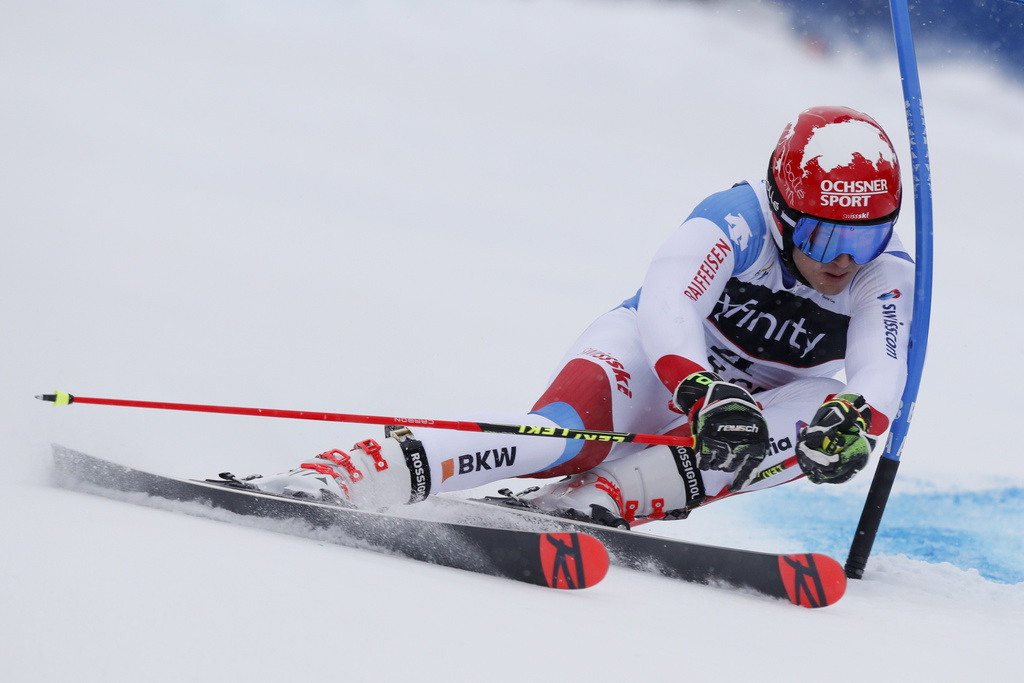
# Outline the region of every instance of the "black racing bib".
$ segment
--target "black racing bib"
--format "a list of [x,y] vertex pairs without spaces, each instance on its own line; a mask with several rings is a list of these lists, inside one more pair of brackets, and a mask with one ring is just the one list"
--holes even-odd
[[786,291],[773,291],[767,287],[730,279],[722,295],[708,319],[728,340],[754,358],[798,368],[809,368],[845,358],[849,316],[822,309],[812,301]]

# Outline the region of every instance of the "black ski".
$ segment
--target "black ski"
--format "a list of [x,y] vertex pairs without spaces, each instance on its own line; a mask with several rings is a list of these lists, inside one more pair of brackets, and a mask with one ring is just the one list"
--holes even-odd
[[[412,519],[395,515],[358,511],[326,504],[231,487],[223,483],[186,480],[150,474],[55,445],[54,456],[60,481],[69,488],[82,481],[110,494],[138,492],[166,500],[196,502],[242,515],[307,522],[310,536],[347,546],[368,547],[418,560],[555,588],[582,588],[596,584],[607,572],[609,560],[618,565],[696,583],[722,585],[756,592],[807,607],[823,607],[837,602],[846,590],[846,575],[840,563],[821,554],[777,554],[698,544],[543,514],[511,496],[468,501],[435,496],[430,497],[446,521]],[[201,515],[202,507],[187,510]]]
[[[503,490],[504,497],[492,497],[476,500],[446,500],[453,519],[483,519],[485,523],[507,524],[519,528],[545,528],[591,535],[601,541],[610,553],[612,564],[701,584],[714,584],[749,590],[811,608],[832,605],[844,595],[847,583],[844,568],[833,558],[820,554],[776,554],[699,544],[544,514]],[[487,515],[483,507],[492,508],[496,506],[504,512],[499,515]]]
[[211,508],[273,520],[299,520],[305,523],[307,532],[296,532],[292,524],[284,533],[305,535],[337,544],[394,553],[407,558],[553,588],[574,589],[590,587],[602,580],[608,569],[609,557],[601,543],[588,535],[574,531],[550,533],[416,519],[363,511],[289,497],[271,495],[220,483],[178,479],[136,470],[59,446],[54,446],[54,457],[59,484],[69,488],[80,488],[82,483],[95,487],[86,490],[145,504],[147,499],[123,495],[139,492],[160,499],[196,503],[206,507],[190,506],[182,511],[199,515]]

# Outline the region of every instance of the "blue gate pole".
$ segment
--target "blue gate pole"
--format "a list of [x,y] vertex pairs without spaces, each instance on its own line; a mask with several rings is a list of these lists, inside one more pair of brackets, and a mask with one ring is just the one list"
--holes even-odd
[[862,577],[895,479],[905,438],[915,409],[926,351],[929,326],[932,283],[932,231],[931,180],[919,76],[907,0],[890,0],[890,4],[908,125],[915,202],[916,240],[915,286],[908,355],[908,375],[899,410],[891,426],[889,437],[873,478],[845,567],[846,576],[857,579]]

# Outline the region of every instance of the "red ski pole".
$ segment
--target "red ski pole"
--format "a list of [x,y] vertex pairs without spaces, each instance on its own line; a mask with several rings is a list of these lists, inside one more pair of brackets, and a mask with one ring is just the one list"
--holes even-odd
[[74,403],[168,410],[245,415],[250,416],[380,425],[403,425],[462,431],[512,434],[595,441],[620,442],[632,442],[655,445],[692,446],[693,438],[652,434],[612,432],[597,430],[498,424],[468,421],[441,420],[285,410],[144,401],[74,396],[64,392],[58,391],[53,394],[36,395],[37,399],[64,406]]

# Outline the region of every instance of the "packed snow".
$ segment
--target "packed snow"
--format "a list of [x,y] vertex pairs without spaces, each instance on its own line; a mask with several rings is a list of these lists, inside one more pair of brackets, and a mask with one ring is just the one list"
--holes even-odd
[[[162,509],[134,505],[56,487],[51,480],[51,443],[182,478],[281,471],[314,453],[375,435],[374,427],[79,405],[57,408],[32,398],[57,389],[88,396],[450,419],[481,410],[526,411],[565,349],[592,319],[634,293],[653,252],[701,198],[745,178],[759,178],[784,123],[809,105],[843,104],[868,112],[891,133],[912,186],[900,76],[894,55],[845,44],[826,54],[788,29],[785,17],[758,3],[465,0],[92,2],[44,1],[0,6],[2,249],[0,440],[7,485],[0,501],[0,671],[5,681],[550,680],[785,680],[808,675],[829,680],[1014,680],[1024,625],[1024,469],[1015,437],[1024,367],[1012,360],[1024,341],[1015,281],[1024,234],[1017,228],[1024,89],[985,62],[927,61],[921,67],[934,184],[935,282],[927,367],[896,486],[866,574],[834,607],[810,611],[765,598],[613,568],[602,584],[584,591],[558,592]],[[831,489],[802,482],[718,504],[646,531],[711,543],[782,552],[825,551],[844,561],[871,476]],[[899,229],[912,248],[915,208],[909,192]]]

